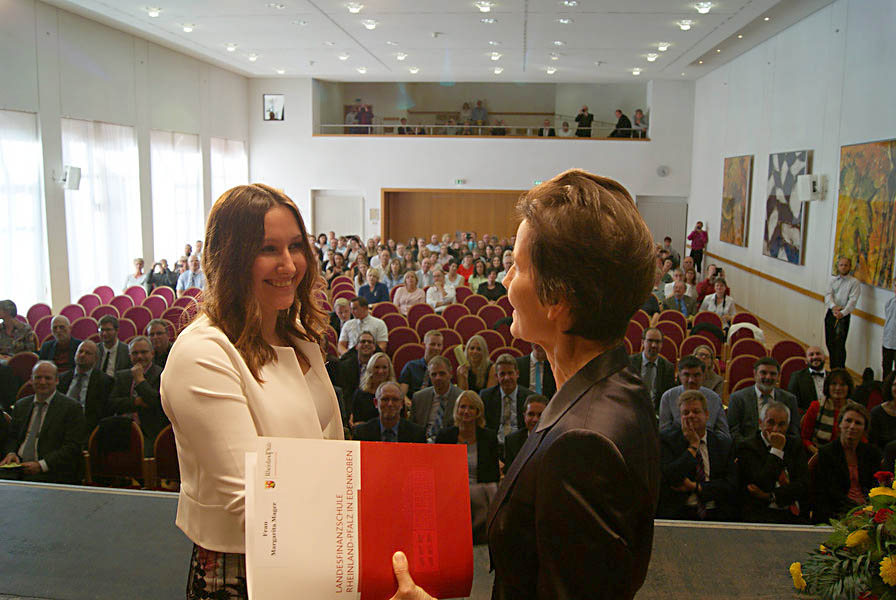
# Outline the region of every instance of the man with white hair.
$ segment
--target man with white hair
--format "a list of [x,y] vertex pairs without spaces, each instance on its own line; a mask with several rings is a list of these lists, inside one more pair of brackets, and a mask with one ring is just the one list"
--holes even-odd
[[60,372],[71,370],[75,365],[75,353],[82,340],[71,337],[71,324],[68,318],[62,315],[58,315],[51,320],[51,328],[53,337],[42,344],[39,354],[39,359],[53,362]]
[[200,260],[195,253],[188,258],[188,270],[180,274],[177,282],[176,289],[177,295],[180,296],[188,289],[193,288],[204,289],[206,280],[204,274],[200,269]]
[[158,435],[170,422],[161,407],[160,388],[161,368],[153,362],[154,351],[151,341],[146,336],[135,336],[129,344],[130,357],[133,367],[115,372],[115,383],[111,395],[110,404],[115,414],[132,416],[139,425],[144,437],[144,456],[149,457],[153,456],[153,443]]

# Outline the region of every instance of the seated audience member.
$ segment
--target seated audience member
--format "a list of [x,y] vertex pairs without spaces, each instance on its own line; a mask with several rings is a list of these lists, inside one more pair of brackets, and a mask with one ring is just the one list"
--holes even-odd
[[661,280],[664,284],[673,282],[673,265],[671,259],[665,258],[661,255]]
[[668,252],[668,257],[673,263],[673,268],[679,268],[681,264],[681,259],[680,254],[672,245],[672,238],[666,235],[663,241],[662,249]]
[[665,392],[675,386],[675,366],[659,354],[664,338],[663,332],[655,328],[647,328],[642,335],[642,341],[641,352],[630,355],[629,359],[632,367],[641,378],[650,397],[655,411],[659,415],[660,400]]
[[469,287],[473,290],[478,290],[481,284],[486,283],[488,279],[487,272],[488,268],[485,261],[480,259],[481,260],[475,260],[473,264],[473,274],[469,277],[468,282]]
[[463,256],[461,264],[457,268],[457,273],[461,275],[464,279],[464,284],[469,285],[469,279],[472,275],[474,271],[473,260],[473,253],[468,253]]
[[456,261],[452,260],[447,263],[447,272],[445,275],[445,280],[446,284],[456,288],[463,286],[466,284],[465,278],[457,271],[458,267]]
[[404,397],[397,383],[391,381],[387,381],[380,384],[377,388],[374,396],[378,416],[363,423],[354,426],[352,430],[352,439],[362,441],[426,443],[425,428],[400,417],[404,406]]
[[324,260],[322,261],[321,268],[321,272],[326,272],[327,269],[331,268],[335,261],[335,257],[336,253],[335,248],[331,248],[333,247],[327,249]]
[[81,482],[82,451],[85,435],[85,414],[78,402],[57,391],[58,379],[58,370],[52,362],[43,360],[35,364],[32,370],[31,380],[35,393],[18,400],[15,404],[4,449],[4,457],[0,465],[19,464],[23,466],[23,480],[30,481],[76,484]]
[[475,107],[472,109],[471,118],[475,125],[484,125],[488,123],[488,113],[483,104],[482,100],[477,100]]
[[75,368],[61,375],[58,380],[57,391],[62,394],[78,402],[85,414],[85,441],[100,420],[110,414],[109,399],[114,380],[97,368],[98,362],[98,352],[97,344],[90,340],[84,340],[78,347],[75,358],[76,364]]
[[863,370],[861,383],[855,387],[852,400],[864,406],[870,410],[882,401],[882,382],[874,379],[874,369],[867,367]]
[[410,270],[404,276],[403,281],[403,285],[396,290],[393,301],[398,308],[401,314],[407,316],[411,306],[418,304],[425,303],[426,295],[422,288],[418,288],[418,279],[416,271]]
[[[502,270],[497,273],[496,281],[500,282],[504,282],[503,281],[511,267],[513,266],[514,262],[512,254],[509,254],[510,251],[505,251],[505,253],[501,259]],[[492,265],[493,268],[498,268],[494,265]]]
[[647,138],[648,124],[648,120],[641,109],[637,109],[634,114],[634,120],[633,125],[634,133],[633,137],[641,138],[642,139]]
[[349,300],[344,297],[340,297],[333,303],[333,310],[329,315],[329,324],[335,331],[338,337],[341,332],[343,326],[352,318],[350,304]]
[[384,352],[376,352],[368,361],[363,373],[360,378],[359,386],[355,391],[350,401],[351,411],[351,424],[354,425],[363,423],[377,416],[377,412],[374,395],[379,385],[387,381],[397,382],[391,360]]
[[571,129],[569,124],[566,120],[561,123],[561,127],[558,133],[558,137],[575,137],[575,130]]
[[133,286],[138,286],[142,287],[146,284],[147,275],[144,271],[144,260],[141,258],[136,258],[134,261],[135,272],[127,276],[125,282],[123,290],[124,291]]
[[458,387],[463,390],[471,390],[481,394],[484,389],[498,384],[495,367],[489,358],[487,344],[484,338],[478,334],[470,337],[464,348],[463,358],[456,371],[456,379]]
[[729,295],[727,295],[727,282],[723,279],[717,278],[714,284],[715,293],[704,298],[699,310],[712,312],[720,317],[724,326],[729,327],[736,312],[734,299]]
[[420,269],[416,272],[418,280],[418,286],[424,289],[433,285],[433,279],[432,260],[430,257],[426,257],[420,260]]
[[744,440],[737,448],[736,454],[739,473],[742,520],[748,522],[790,524],[808,523],[808,507],[809,473],[805,451],[799,438],[788,434],[792,415],[789,406],[773,400],[763,406],[760,412],[760,428],[754,435]]
[[504,439],[513,431],[523,426],[525,409],[525,399],[532,394],[531,390],[518,386],[518,378],[519,374],[515,358],[509,354],[501,354],[495,362],[495,370],[499,384],[482,390],[481,397],[485,405],[486,426],[497,432],[499,442],[503,448]]
[[394,287],[395,288],[403,285],[404,281],[404,274],[401,262],[398,258],[394,258],[389,261],[387,269],[382,282],[390,293]]
[[465,444],[467,448],[469,479],[469,484],[498,482],[500,477],[498,440],[494,431],[485,427],[483,402],[475,392],[464,390],[456,400],[453,412],[454,426],[443,428],[436,437],[435,443],[448,444]]
[[420,390],[413,395],[411,405],[411,415],[410,420],[425,428],[427,441],[433,443],[443,428],[454,426],[454,410],[455,402],[462,392],[460,388],[451,383],[451,364],[447,359],[441,356],[435,356],[428,362],[428,371],[431,385]]
[[368,331],[373,335],[376,345],[381,351],[385,352],[388,341],[388,329],[384,321],[370,314],[368,301],[363,296],[357,296],[350,301],[351,312],[355,318],[344,323],[338,339],[338,350],[341,356],[356,345],[362,331]]
[[655,285],[653,289],[646,299],[641,309],[648,314],[651,318],[655,315],[661,312],[661,304],[665,297],[663,287],[664,287],[660,280],[660,272],[658,269],[655,279]]
[[506,128],[504,120],[497,120],[494,125],[491,129],[490,132],[492,136],[506,136],[507,134]]
[[695,270],[695,278],[693,282],[695,286],[699,283],[699,276],[698,278],[693,256],[683,256],[681,263],[681,267],[685,273],[687,283],[687,274],[688,270]]
[[820,447],[837,439],[840,430],[837,426],[840,413],[852,395],[854,386],[852,378],[846,369],[834,369],[829,373],[824,382],[823,389],[823,397],[810,405],[802,419],[801,426],[801,436],[805,447],[811,456],[817,452]]
[[734,459],[734,448],[731,440],[707,428],[708,413],[706,399],[698,390],[688,390],[677,398],[680,426],[661,431],[661,481],[659,505],[657,513],[658,518],[719,521],[730,518],[737,485],[737,474]]
[[433,272],[433,283],[426,292],[426,302],[438,313],[442,312],[446,306],[455,302],[456,296],[455,287],[445,282],[445,272],[440,268],[436,268]]
[[827,374],[825,370],[825,355],[823,349],[818,346],[809,346],[806,350],[807,368],[792,373],[787,391],[796,396],[801,415],[805,413],[811,404],[822,397],[824,384]]
[[187,259],[193,254],[192,247],[188,242],[185,246],[183,258]]
[[153,265],[152,269],[147,275],[145,283],[145,287],[148,293],[159,287],[167,287],[175,291],[180,272],[170,271],[167,260],[163,258]]
[[413,135],[413,131],[411,127],[408,126],[407,118],[403,117],[400,120],[400,124],[397,129],[397,135]]
[[[696,300],[698,296],[697,289],[698,282],[697,277],[697,273],[693,267],[687,268],[683,266],[684,276],[684,280],[687,287],[686,295],[690,296]],[[690,256],[685,257],[685,261],[692,260]]]
[[98,322],[101,342],[98,346],[99,354],[98,363],[102,372],[113,378],[117,371],[130,368],[132,365],[127,344],[118,339],[119,322],[117,318],[111,315],[104,315]]
[[[894,390],[896,386],[896,371],[891,371],[884,380],[882,390],[883,402],[870,410],[870,428],[868,436],[868,442],[884,451],[888,445],[896,439],[896,394]],[[891,465],[885,465],[889,471]]]
[[705,276],[697,286],[697,301],[700,305],[707,296],[714,293],[714,285],[717,274],[717,268],[715,264],[711,264],[707,266],[707,270]]
[[341,275],[345,275],[352,276],[347,266],[345,256],[338,251],[335,252],[331,261],[323,272],[323,275],[329,285],[334,278]]
[[353,281],[356,292],[367,282],[367,273],[369,269],[367,261],[363,258],[359,258],[355,266],[356,273],[353,279]]
[[380,281],[380,272],[378,268],[370,267],[367,271],[366,280],[368,281],[358,289],[358,296],[365,298],[369,304],[374,304],[380,302],[387,301],[390,299],[388,287]]
[[439,253],[435,258],[433,266],[434,269],[442,269],[446,268],[446,266],[453,258],[449,250],[449,245],[443,242],[440,248]]
[[507,291],[503,284],[498,281],[498,270],[493,267],[488,269],[487,274],[488,280],[484,283],[480,284],[477,290],[478,294],[483,296],[493,302],[498,300],[501,297],[507,294]]
[[686,286],[683,281],[675,281],[673,288],[673,295],[665,299],[663,303],[664,310],[675,310],[681,313],[687,318],[691,318],[698,312],[696,303],[693,299],[685,294]]
[[71,337],[71,324],[68,318],[62,315],[57,315],[51,321],[51,328],[53,337],[42,344],[39,353],[39,359],[53,362],[59,371],[63,372],[72,369],[75,364],[74,358],[78,346],[82,340]]
[[0,318],[4,322],[0,326],[0,359],[6,359],[19,352],[27,351],[37,353],[37,341],[30,325],[17,319],[17,305],[11,300],[1,300],[0,305]]
[[168,329],[165,323],[162,319],[153,319],[147,324],[146,331],[147,338],[149,338],[153,348],[153,362],[164,370],[171,347],[171,343]]
[[430,237],[430,243],[426,245],[427,249],[434,253],[440,252],[441,246],[438,235],[433,233]]
[[555,129],[551,125],[551,119],[544,119],[542,128],[539,129],[537,135],[540,137],[556,137]]
[[544,349],[538,343],[533,343],[531,353],[515,359],[519,374],[518,384],[522,387],[530,389],[536,394],[545,395],[549,400],[556,392],[556,382]]
[[[361,378],[371,357],[379,350],[376,344],[374,336],[370,331],[363,331],[359,334],[357,344],[341,356],[335,366],[335,373],[336,385],[341,388],[345,399],[349,402],[353,397],[359,386]],[[349,423],[348,415],[350,411],[346,411],[345,426]]]
[[614,138],[628,138],[632,137],[631,122],[627,116],[618,108],[615,113],[617,120],[614,130],[610,133],[609,137]]
[[512,464],[523,445],[526,441],[530,432],[535,428],[549,400],[548,398],[540,394],[534,394],[527,397],[526,401],[524,417],[525,427],[520,428],[505,437],[505,441],[504,456],[503,460],[505,472]]
[[[868,429],[869,416],[866,408],[848,400],[844,405],[836,423],[840,434],[830,443],[821,447],[818,451],[818,460],[815,475],[815,511],[812,518],[815,523],[827,523],[829,519],[838,517],[855,506],[866,504],[868,491],[877,484],[873,474],[881,468],[882,453],[878,448],[862,441]],[[836,368],[832,374],[841,370]]]
[[593,114],[590,114],[587,106],[583,106],[579,113],[576,115],[575,120],[577,124],[575,134],[578,137],[592,137],[592,125],[594,117]]
[[153,362],[153,351],[151,341],[144,336],[136,336],[129,343],[130,359],[133,364],[131,368],[117,371],[110,399],[112,413],[119,415],[132,416],[139,426],[144,436],[144,456],[149,457],[153,456],[153,444],[157,436],[170,422],[161,407],[160,388],[162,369]]
[[200,260],[195,254],[188,259],[189,269],[180,274],[176,286],[176,292],[179,297],[188,289],[195,288],[204,289],[206,281],[204,273],[200,269]]
[[[759,413],[762,407],[771,402],[777,402],[787,406],[792,415],[798,414],[796,398],[788,392],[777,387],[781,367],[775,358],[763,357],[755,361],[753,369],[755,385],[733,393],[729,398],[727,417],[730,432],[733,440],[737,444],[753,437],[760,427]],[[788,435],[799,437],[798,422],[794,419],[789,423]]]
[[[672,282],[664,284],[664,297],[670,297],[673,295],[674,283],[680,281],[684,281],[684,273],[682,269],[678,268],[674,268],[672,271]],[[686,288],[685,295],[695,298],[696,296],[696,289],[686,283]]]
[[721,437],[731,438],[721,398],[711,390],[703,386],[705,371],[705,364],[692,354],[681,358],[678,363],[678,371],[681,384],[666,391],[660,399],[659,428],[661,432],[668,428],[680,428],[680,416],[677,406],[678,397],[685,391],[699,391],[705,399],[708,412],[707,426]]
[[457,135],[461,133],[461,128],[457,127],[457,124],[454,118],[449,118],[446,123],[446,126],[444,130],[444,135]]
[[424,357],[408,361],[402,369],[398,379],[402,392],[406,397],[411,398],[418,390],[431,385],[429,378],[428,367],[429,361],[436,356],[440,356],[443,349],[444,338],[440,330],[429,330],[424,336],[423,342],[424,348]]
[[714,350],[712,346],[707,344],[699,346],[694,350],[694,355],[704,363],[705,367],[705,375],[703,385],[711,390],[721,397],[724,389],[724,378],[719,375],[716,371],[716,366]]

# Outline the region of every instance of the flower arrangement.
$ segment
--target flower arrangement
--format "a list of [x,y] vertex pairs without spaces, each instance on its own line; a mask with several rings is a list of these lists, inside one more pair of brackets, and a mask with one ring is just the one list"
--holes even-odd
[[882,471],[874,474],[880,485],[870,490],[867,504],[853,509],[840,519],[830,521],[834,530],[827,540],[802,563],[794,561],[789,569],[795,588],[801,592],[825,600],[896,600],[896,486],[893,473]]

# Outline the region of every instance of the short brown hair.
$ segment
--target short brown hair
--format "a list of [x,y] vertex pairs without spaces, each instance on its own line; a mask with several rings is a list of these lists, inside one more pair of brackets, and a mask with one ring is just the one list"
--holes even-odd
[[566,333],[602,342],[615,342],[623,338],[629,320],[642,305],[654,286],[655,270],[655,251],[651,234],[627,190],[614,180],[574,169],[560,174],[525,193],[517,204],[518,215],[530,224],[532,231],[530,257],[533,265],[537,297],[544,305],[566,301],[570,304],[572,324]]
[[255,259],[261,250],[265,233],[264,226],[265,215],[272,208],[285,207],[294,215],[302,236],[302,251],[305,257],[306,271],[298,286],[293,304],[278,314],[276,332],[284,340],[301,339],[318,344],[327,319],[315,291],[321,287],[320,268],[308,239],[307,229],[299,212],[292,200],[281,191],[266,185],[257,183],[237,186],[223,193],[213,205],[208,219],[202,265],[207,283],[202,295],[202,310],[216,326],[220,328],[241,354],[254,378],[260,382],[260,367],[276,359],[274,348],[263,339],[261,331],[261,311],[256,300],[248,277]]
[[840,411],[838,418],[838,425],[841,423],[844,417],[847,412],[855,412],[861,414],[864,420],[864,429],[867,433],[870,425],[870,414],[867,408],[863,405],[848,399],[844,406]]

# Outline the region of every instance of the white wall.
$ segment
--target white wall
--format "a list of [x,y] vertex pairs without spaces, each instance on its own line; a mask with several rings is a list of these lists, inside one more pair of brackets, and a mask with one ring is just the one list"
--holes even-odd
[[38,113],[43,149],[45,176],[46,225],[49,253],[52,303],[56,309],[70,302],[65,217],[63,192],[53,180],[62,170],[60,117],[77,118],[134,126],[137,135],[141,172],[141,205],[144,257],[150,265],[153,257],[152,215],[149,150],[149,131],[159,129],[199,134],[203,153],[206,208],[210,206],[209,138],[213,136],[248,141],[248,79],[36,0],[3,0],[0,9],[0,108]]
[[[892,33],[896,27],[896,5],[890,0],[839,0],[697,81],[696,88],[689,226],[702,219],[709,227],[711,252],[822,295],[832,272],[837,202],[840,146],[896,137],[896,111],[892,111],[892,98],[896,90],[896,42]],[[804,266],[797,266],[762,255],[768,154],[801,149],[814,150],[813,172],[828,175],[830,187],[827,197],[809,207]],[[805,342],[823,345],[823,303],[741,270],[725,268],[737,302]],[[754,154],[753,182],[747,248],[719,242],[723,157]],[[860,372],[865,366],[874,366],[879,375],[881,327],[867,320],[853,316],[847,345],[848,367]],[[884,304],[893,292],[863,285],[859,309],[882,317]]]

